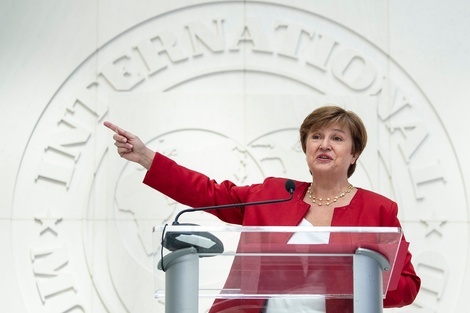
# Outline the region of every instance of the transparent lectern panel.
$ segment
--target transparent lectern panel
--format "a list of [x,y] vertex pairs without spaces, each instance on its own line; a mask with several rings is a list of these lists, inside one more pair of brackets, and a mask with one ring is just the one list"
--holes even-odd
[[[191,246],[197,249],[199,256],[199,297],[230,299],[308,298],[314,299],[319,297],[351,299],[353,294],[353,256],[358,248],[368,249],[377,252],[385,258],[392,268],[397,258],[402,236],[400,228],[381,227],[281,227],[201,226],[174,225],[165,227],[154,227],[155,272],[155,295],[158,299],[165,296],[165,274],[157,267],[165,267],[165,260],[173,251]],[[391,270],[383,271],[383,296],[393,282]]]

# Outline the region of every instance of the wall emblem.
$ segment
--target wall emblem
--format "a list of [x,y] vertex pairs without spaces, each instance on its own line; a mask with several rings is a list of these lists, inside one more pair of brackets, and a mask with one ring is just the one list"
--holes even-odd
[[[372,140],[353,180],[355,184],[388,195],[399,203],[401,219],[414,256],[414,262],[423,280],[422,290],[415,304],[405,310],[412,312],[447,312],[459,293],[448,286],[460,286],[463,277],[457,274],[463,269],[468,246],[468,231],[463,221],[468,221],[468,206],[457,160],[445,129],[419,85],[387,54],[365,38],[340,24],[311,12],[284,5],[246,1],[197,5],[155,16],[116,36],[80,64],[51,99],[31,135],[18,172],[12,217],[25,223],[15,223],[12,236],[19,283],[31,311],[56,312],[163,312],[163,304],[153,298],[152,227],[170,220],[182,206],[140,184],[144,174],[141,169],[118,158],[112,145],[110,132],[101,125],[104,119],[112,120],[138,135],[156,149],[182,163],[220,179],[227,178],[242,184],[257,181],[268,175],[308,179],[303,156],[297,141],[297,129],[304,116],[316,106],[332,100],[356,111],[365,119]],[[449,242],[461,242],[462,251],[450,251]],[[205,215],[193,216],[209,224],[217,222]]]

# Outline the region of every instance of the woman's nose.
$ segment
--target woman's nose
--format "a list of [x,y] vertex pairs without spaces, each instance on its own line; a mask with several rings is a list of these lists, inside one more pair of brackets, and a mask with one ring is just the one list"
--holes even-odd
[[324,139],[320,144],[320,149],[325,150],[329,150],[330,148],[330,144],[328,139]]

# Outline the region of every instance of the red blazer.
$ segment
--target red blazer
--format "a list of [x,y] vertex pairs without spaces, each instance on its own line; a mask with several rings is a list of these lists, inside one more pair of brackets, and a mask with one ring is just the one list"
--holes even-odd
[[[286,179],[276,178],[266,178],[263,183],[246,186],[237,186],[229,181],[217,182],[200,173],[181,166],[169,158],[157,153],[151,166],[144,179],[144,183],[183,204],[192,207],[201,207],[234,203],[251,202],[281,198],[289,196],[284,186]],[[301,222],[310,206],[303,199],[306,193],[309,183],[305,182],[295,182],[296,188],[293,199],[286,203],[280,203],[271,205],[243,207],[209,212],[228,223],[239,224],[245,226],[296,226]],[[331,226],[369,226],[402,227],[397,217],[398,208],[395,202],[385,197],[373,192],[359,188],[348,206],[335,208],[333,216]],[[417,275],[411,262],[411,255],[408,250],[397,289],[388,291],[384,300],[384,307],[400,307],[411,304],[417,295],[420,287],[420,279]],[[264,300],[217,300],[210,312],[248,312],[259,313]],[[352,312],[353,303],[351,299],[326,299],[326,312]]]

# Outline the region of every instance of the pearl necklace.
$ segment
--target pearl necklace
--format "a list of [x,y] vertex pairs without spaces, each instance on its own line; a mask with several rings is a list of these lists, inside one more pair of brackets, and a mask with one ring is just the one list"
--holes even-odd
[[308,194],[309,199],[310,198],[312,202],[320,206],[322,206],[322,201],[325,200],[328,207],[332,202],[337,202],[338,199],[343,197],[352,190],[353,186],[354,185],[350,184],[349,185],[346,190],[341,193],[337,196],[336,196],[332,199],[328,197],[327,199],[319,198],[318,199],[312,194],[311,187],[312,189],[312,185],[311,183],[307,190]]

